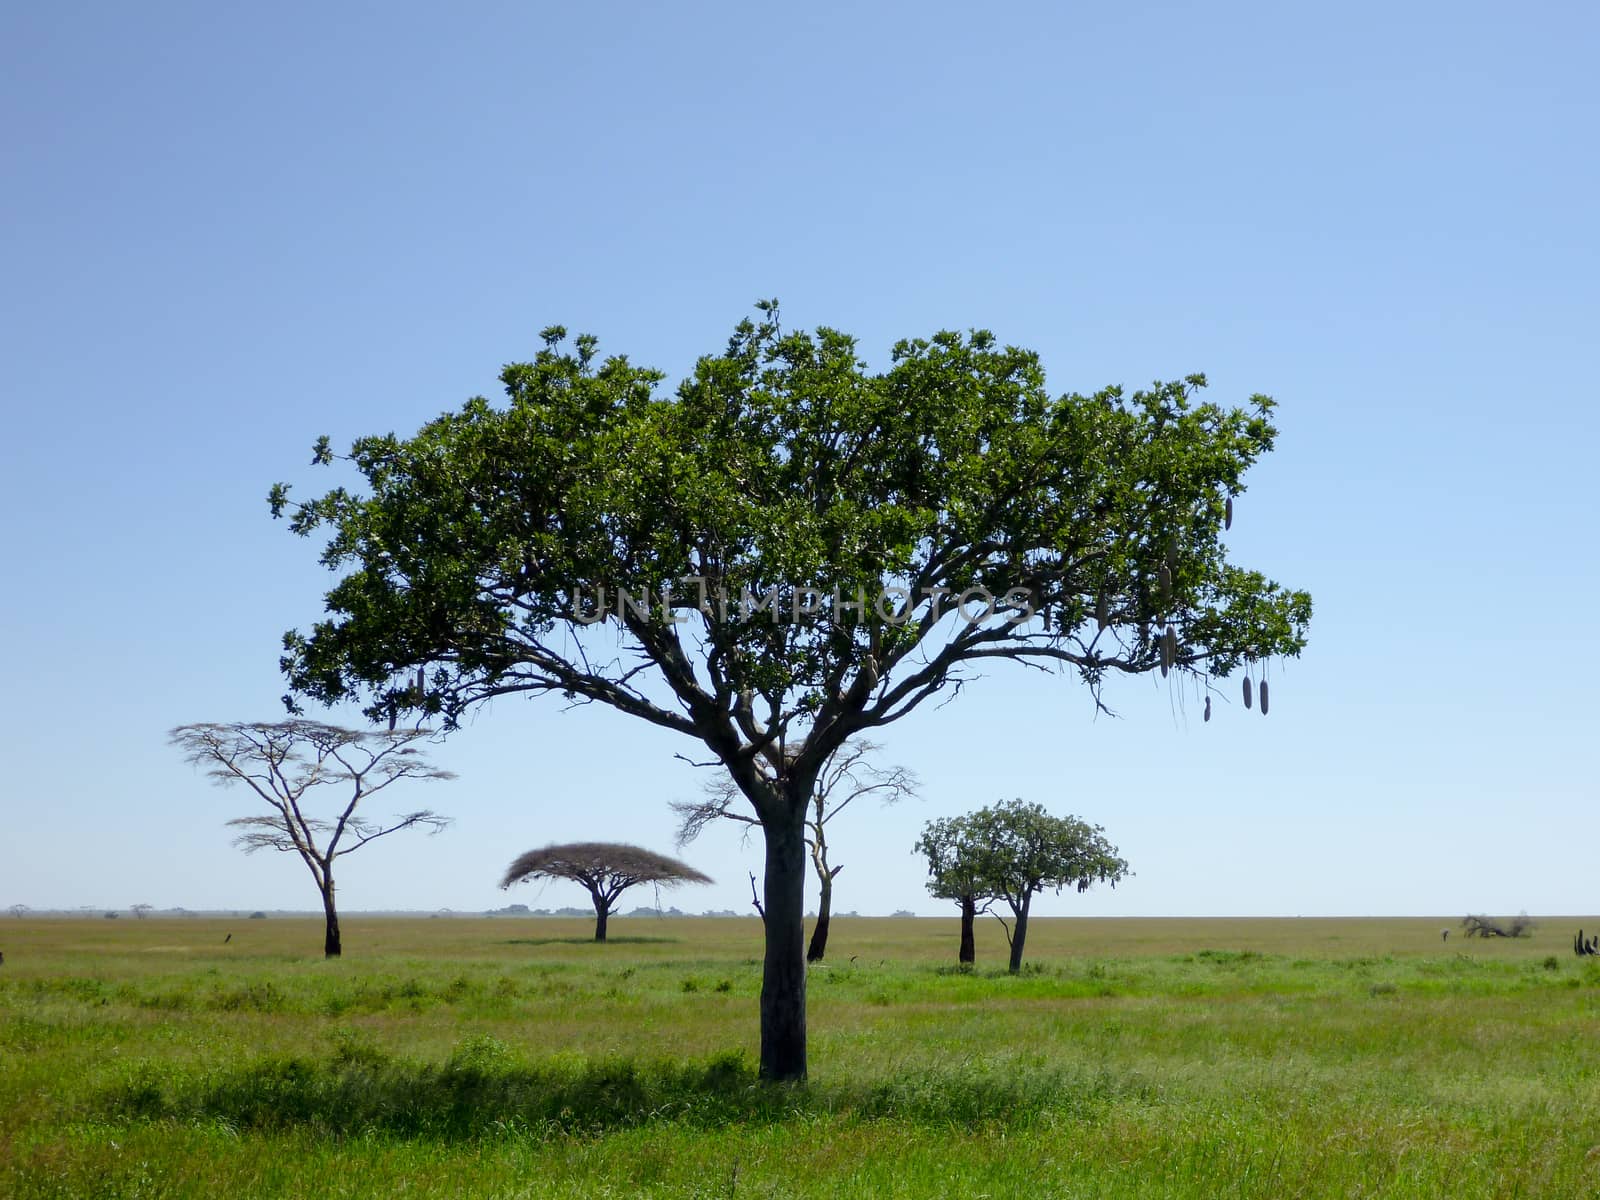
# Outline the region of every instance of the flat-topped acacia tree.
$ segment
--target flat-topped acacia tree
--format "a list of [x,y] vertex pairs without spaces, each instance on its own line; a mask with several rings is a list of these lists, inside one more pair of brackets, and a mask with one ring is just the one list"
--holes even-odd
[[[409,436],[361,437],[347,456],[365,484],[294,504],[284,483],[273,486],[269,505],[300,535],[329,532],[322,562],[345,573],[326,595],[327,618],[284,639],[290,703],[360,698],[375,721],[420,711],[454,727],[464,712],[493,697],[526,692],[602,704],[700,742],[750,805],[765,838],[765,953],[761,999],[761,1074],[771,1080],[803,1078],[806,1068],[804,886],[807,808],[821,767],[850,738],[905,717],[931,697],[952,692],[980,666],[1005,660],[1077,674],[1098,703],[1108,673],[1173,672],[1201,688],[1253,661],[1302,650],[1311,598],[1226,561],[1221,536],[1246,469],[1273,446],[1272,401],[1257,395],[1243,411],[1198,402],[1199,375],[1137,392],[1050,395],[1038,357],[980,331],[899,342],[885,371],[870,370],[842,331],[783,332],[771,301],[668,393],[662,372],[598,355],[597,339],[549,327],[536,359],[504,368],[505,404],[476,397]],[[324,436],[314,450],[318,463],[337,458]]]
[[679,860],[631,844],[611,843],[566,843],[527,851],[514,860],[502,878],[502,889],[517,883],[538,878],[571,880],[588,889],[596,912],[595,942],[606,941],[608,917],[623,890],[646,883],[670,887],[685,883],[712,883],[710,877]]

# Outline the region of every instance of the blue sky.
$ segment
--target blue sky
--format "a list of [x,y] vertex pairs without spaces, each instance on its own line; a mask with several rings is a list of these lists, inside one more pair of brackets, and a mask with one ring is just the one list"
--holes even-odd
[[[1015,795],[1103,824],[1138,874],[1117,889],[1047,899],[1042,914],[1342,914],[1593,911],[1594,722],[1586,703],[1596,671],[1595,339],[1600,320],[1599,16],[1591,5],[1379,4],[879,5],[111,5],[9,6],[0,17],[0,339],[6,427],[0,442],[0,592],[10,684],[0,700],[12,747],[0,791],[0,904],[310,908],[316,896],[299,862],[233,851],[223,822],[246,807],[180,762],[163,735],[182,721],[276,718],[280,634],[317,618],[328,575],[264,505],[271,482],[323,483],[307,466],[313,439],[410,430],[474,394],[494,395],[500,365],[532,356],[540,327],[559,322],[677,377],[766,295],[782,298],[786,325],[848,329],[877,364],[897,338],[979,326],[1041,353],[1057,392],[1207,372],[1213,400],[1277,397],[1280,446],[1252,475],[1229,542],[1233,558],[1315,596],[1308,653],[1274,669],[1270,717],[1229,705],[1207,726],[1150,679],[1115,684],[1110,721],[1068,680],[997,668],[956,703],[887,730],[887,755],[924,778],[922,800],[843,816],[833,836],[842,909],[940,911],[909,848],[924,821]],[[616,836],[670,850],[670,800],[696,794],[691,743],[597,710],[509,700],[481,713],[435,752],[460,778],[412,796],[458,818],[439,838],[392,839],[344,861],[346,908],[577,904],[577,889],[495,889],[511,856],[546,841]],[[759,853],[732,828],[706,835],[685,855],[720,881],[676,903],[744,909]]]

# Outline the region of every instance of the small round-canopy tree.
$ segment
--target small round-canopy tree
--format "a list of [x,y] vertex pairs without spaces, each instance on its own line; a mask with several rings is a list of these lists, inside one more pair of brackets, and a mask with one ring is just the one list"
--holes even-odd
[[914,849],[927,857],[929,871],[928,890],[935,897],[956,902],[959,906],[961,922],[958,962],[972,965],[975,961],[975,918],[979,908],[979,899],[986,886],[978,874],[978,859],[972,839],[969,816],[957,816],[928,822]]
[[1081,893],[1097,882],[1114,884],[1128,873],[1128,865],[1104,837],[1102,827],[1089,824],[1073,816],[1055,817],[1038,804],[1018,800],[1004,801],[971,814],[971,832],[978,851],[978,873],[987,881],[990,897],[1004,902],[1011,910],[1015,923],[1006,927],[1010,948],[1009,970],[1014,973],[1020,971],[1032,898],[1039,891],[1072,887]]
[[[268,502],[297,535],[329,534],[321,561],[345,573],[326,594],[326,619],[284,638],[289,702],[363,700],[369,719],[441,713],[448,728],[488,699],[522,692],[604,705],[697,741],[729,775],[760,825],[765,844],[761,1076],[784,1081],[806,1076],[806,824],[819,773],[838,748],[1005,660],[1076,675],[1099,704],[1108,675],[1170,673],[1199,691],[1258,660],[1301,651],[1312,600],[1229,561],[1222,537],[1248,468],[1273,447],[1272,400],[1256,395],[1243,410],[1199,402],[1200,375],[1134,392],[1049,393],[1038,356],[979,330],[898,342],[885,369],[872,371],[840,330],[785,331],[770,301],[716,353],[702,356],[671,393],[660,371],[597,355],[598,339],[551,326],[535,359],[503,368],[506,404],[475,397],[411,435],[358,438],[347,458],[365,483],[294,503],[280,482]],[[318,464],[338,458],[324,436],[313,450]]]
[[508,867],[501,884],[502,889],[522,881],[540,878],[571,880],[584,886],[590,893],[596,914],[595,942],[606,941],[608,918],[616,900],[625,889],[644,883],[670,887],[685,883],[713,883],[709,877],[679,860],[634,845],[598,842],[551,845],[523,853]]
[[[422,729],[391,731],[356,730],[300,719],[274,723],[193,724],[172,729],[169,739],[191,763],[208,768],[208,774],[218,785],[247,785],[269,810],[227,822],[245,830],[234,840],[247,854],[265,848],[298,854],[314,878],[325,912],[325,958],[340,957],[343,947],[335,897],[335,861],[384,835],[422,826],[437,834],[450,820],[427,810],[412,811],[384,823],[372,821],[356,811],[365,799],[403,779],[442,780],[455,778],[454,773],[432,766],[411,743],[432,734]],[[313,816],[307,800],[318,787],[333,787],[342,793],[330,818]]]
[[1103,836],[1103,829],[1073,817],[1055,817],[1038,804],[1017,800],[1000,802],[952,821],[930,823],[917,847],[930,859],[930,891],[939,896],[960,899],[963,907],[963,961],[968,961],[972,901],[988,912],[993,901],[1003,901],[1012,913],[1012,924],[1000,917],[1010,944],[1009,970],[1015,974],[1021,967],[1032,899],[1038,891],[1074,887],[1081,893],[1097,882],[1114,884],[1128,874],[1128,865]]

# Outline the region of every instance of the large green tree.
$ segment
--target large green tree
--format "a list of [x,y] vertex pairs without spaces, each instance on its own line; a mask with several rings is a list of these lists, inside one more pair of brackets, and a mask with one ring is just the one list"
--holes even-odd
[[[822,764],[853,736],[900,719],[999,659],[1075,673],[1098,700],[1108,674],[1174,671],[1201,681],[1303,646],[1311,599],[1227,561],[1220,537],[1246,469],[1274,444],[1270,400],[1255,396],[1244,410],[1198,402],[1199,375],[1134,393],[1050,394],[1038,356],[977,331],[899,342],[886,369],[871,370],[842,331],[784,332],[772,302],[668,391],[663,373],[598,353],[597,339],[548,328],[536,359],[504,368],[505,403],[475,398],[410,435],[359,438],[347,458],[365,482],[296,504],[279,483],[269,501],[299,535],[328,532],[323,562],[344,574],[326,595],[327,618],[284,639],[290,695],[330,703],[358,696],[374,720],[419,711],[454,725],[465,711],[494,696],[531,692],[602,704],[699,741],[728,773],[760,822],[765,843],[765,957],[761,1005],[761,1072],[771,1080],[806,1073],[804,885],[807,811]],[[336,459],[325,437],[316,460]]]

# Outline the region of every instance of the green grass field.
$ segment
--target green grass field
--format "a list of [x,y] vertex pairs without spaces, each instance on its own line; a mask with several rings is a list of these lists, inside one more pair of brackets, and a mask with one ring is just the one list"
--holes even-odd
[[1600,1193],[1600,965],[1571,954],[1572,932],[1600,918],[1546,918],[1530,940],[1440,943],[1445,920],[1035,920],[1024,974],[1007,976],[999,926],[981,927],[977,972],[954,971],[955,920],[841,919],[810,985],[811,1081],[803,1087],[762,1087],[754,1078],[761,937],[756,920],[613,919],[611,943],[596,947],[578,919],[346,920],[344,960],[320,960],[320,923],[307,920],[18,920],[0,926],[0,1196],[9,1197],[1145,1197],[1575,1197]]

